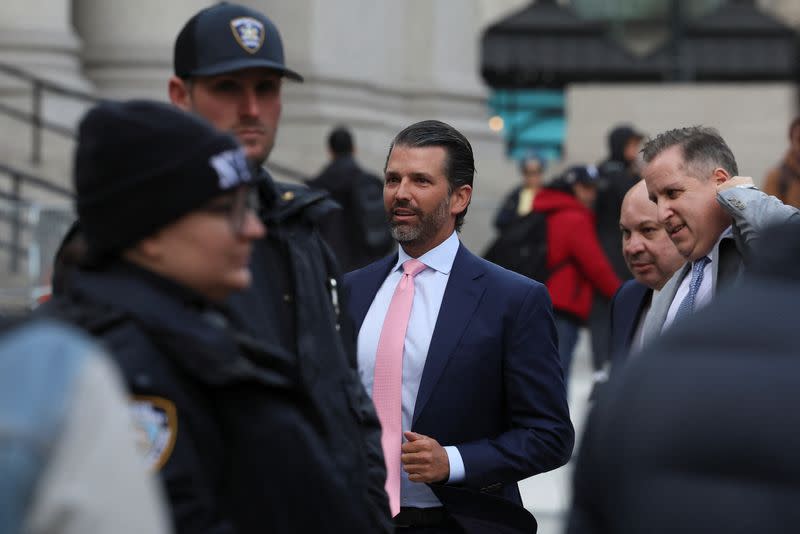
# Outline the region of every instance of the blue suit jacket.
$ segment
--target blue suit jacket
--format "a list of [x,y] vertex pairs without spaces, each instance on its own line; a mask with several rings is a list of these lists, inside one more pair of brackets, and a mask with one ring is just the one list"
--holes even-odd
[[[466,478],[460,485],[430,485],[447,510],[469,532],[533,532],[537,523],[522,507],[517,481],[561,466],[570,458],[574,441],[574,431],[570,420],[549,295],[543,285],[504,269],[474,255],[460,244],[448,281],[424,367],[412,422],[412,431],[433,437],[443,445],[457,445],[464,462]],[[395,254],[345,276],[344,284],[349,297],[349,312],[358,331],[377,292],[397,260]]]
[[612,359],[612,372],[619,369],[625,362],[629,353],[633,336],[640,321],[641,315],[652,295],[653,290],[633,279],[624,283],[619,289],[611,301],[610,316],[610,347]]

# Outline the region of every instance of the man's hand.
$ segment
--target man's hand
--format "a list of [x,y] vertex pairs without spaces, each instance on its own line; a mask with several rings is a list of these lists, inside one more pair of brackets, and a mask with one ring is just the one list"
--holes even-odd
[[404,471],[408,473],[410,482],[423,483],[432,483],[445,481],[449,479],[450,471],[449,460],[446,450],[434,439],[424,435],[412,432],[403,432],[407,442],[402,444],[401,453],[401,459]]
[[744,176],[735,176],[717,186],[718,193],[728,189],[742,185],[754,186],[754,182],[752,177]]

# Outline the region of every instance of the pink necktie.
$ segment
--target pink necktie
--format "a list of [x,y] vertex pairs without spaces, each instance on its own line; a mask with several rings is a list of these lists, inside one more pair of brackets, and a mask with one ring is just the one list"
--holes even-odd
[[414,295],[414,284],[413,277],[426,268],[425,264],[414,258],[403,262],[403,275],[396,288],[386,314],[380,335],[376,354],[372,397],[382,428],[382,447],[385,459],[387,474],[385,488],[389,497],[392,517],[400,512],[400,483],[402,431],[402,378],[404,342]]

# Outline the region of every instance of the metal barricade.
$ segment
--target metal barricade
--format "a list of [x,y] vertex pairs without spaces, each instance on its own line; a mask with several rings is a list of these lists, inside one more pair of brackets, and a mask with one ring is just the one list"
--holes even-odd
[[35,202],[0,198],[0,315],[16,315],[23,314],[32,309],[50,293],[50,282],[52,274],[53,259],[63,237],[75,218],[73,211],[68,205],[45,205]]

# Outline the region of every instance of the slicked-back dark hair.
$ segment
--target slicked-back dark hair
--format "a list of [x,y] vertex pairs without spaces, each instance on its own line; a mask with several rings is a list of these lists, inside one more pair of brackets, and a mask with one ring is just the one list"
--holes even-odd
[[645,163],[649,163],[664,151],[674,146],[679,146],[686,166],[696,172],[698,179],[707,179],[716,167],[722,168],[732,176],[738,175],[738,167],[732,151],[716,129],[702,126],[693,126],[670,130],[660,134],[645,144],[641,152]]
[[[473,153],[471,145],[464,135],[451,126],[443,122],[435,120],[426,120],[410,125],[398,133],[390,145],[384,169],[385,173],[392,150],[396,146],[400,146],[412,148],[427,147],[442,147],[445,151],[444,173],[448,180],[448,194],[452,194],[457,188],[466,185],[472,186],[475,172],[475,167]],[[460,232],[468,206],[456,216],[455,229]]]
[[349,130],[343,126],[339,126],[332,130],[328,137],[328,147],[335,157],[346,155],[349,155],[353,153],[353,137]]

